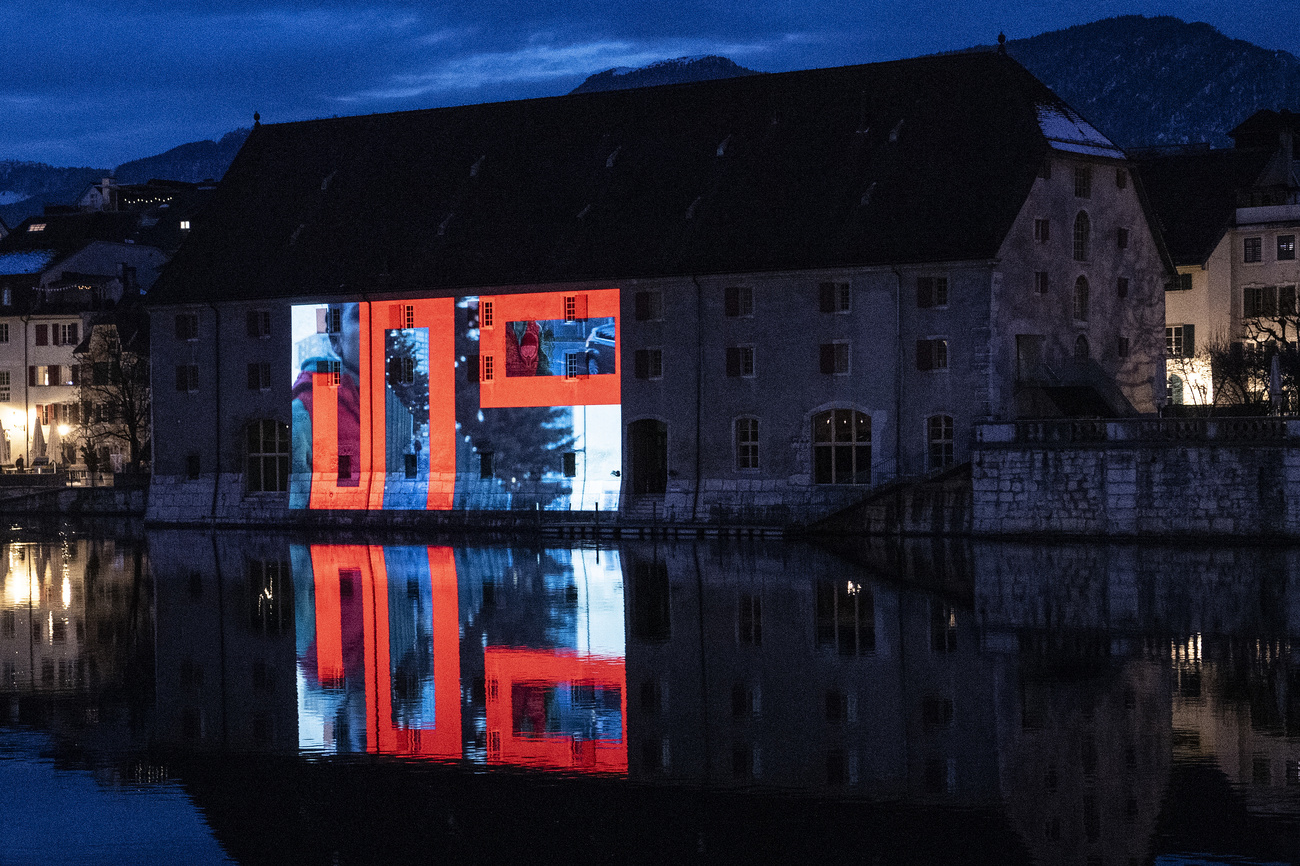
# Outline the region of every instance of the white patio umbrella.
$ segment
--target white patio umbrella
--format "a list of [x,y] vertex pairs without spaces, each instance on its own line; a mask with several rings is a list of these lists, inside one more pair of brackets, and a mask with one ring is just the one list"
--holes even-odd
[[42,426],[38,420],[34,424],[34,429],[32,437],[32,444],[31,449],[33,458],[37,457],[44,456],[46,452],[46,444]]
[[50,424],[50,434],[46,448],[46,452],[53,461],[62,462],[63,457],[62,450],[62,437],[57,424]]

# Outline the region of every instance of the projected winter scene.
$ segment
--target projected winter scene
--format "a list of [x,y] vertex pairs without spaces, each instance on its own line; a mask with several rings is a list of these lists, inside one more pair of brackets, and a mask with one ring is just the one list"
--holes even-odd
[[557,292],[383,302],[296,305],[292,309],[293,371],[291,507],[317,509],[618,509],[622,441],[617,289],[571,294]]

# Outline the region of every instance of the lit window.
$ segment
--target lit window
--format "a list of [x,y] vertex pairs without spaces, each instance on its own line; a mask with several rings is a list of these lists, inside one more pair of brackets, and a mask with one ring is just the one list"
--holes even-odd
[[758,418],[741,418],[736,421],[735,428],[736,458],[736,469],[759,469],[759,459]]
[[191,228],[191,222],[188,220],[179,220],[179,227],[180,231],[184,232],[188,232]]
[[30,232],[43,232],[46,228],[46,223],[33,223],[29,225],[28,230]]
[[0,370],[0,402],[9,402],[11,399],[11,375],[9,370]]
[[1244,238],[1243,259],[1245,263],[1257,263],[1262,261],[1262,238],[1258,237]]
[[871,419],[869,415],[851,409],[833,409],[815,415],[812,420],[813,456],[813,479],[815,484],[871,484]]
[[1292,235],[1278,235],[1276,241],[1276,258],[1280,261],[1296,260],[1296,238],[1294,234]]

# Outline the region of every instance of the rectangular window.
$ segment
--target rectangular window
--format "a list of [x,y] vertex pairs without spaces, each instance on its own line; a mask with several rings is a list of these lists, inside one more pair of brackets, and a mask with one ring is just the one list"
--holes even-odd
[[198,335],[198,316],[194,313],[183,313],[175,315],[175,335],[176,339],[189,341],[196,340]]
[[1040,244],[1049,242],[1050,238],[1050,221],[1045,218],[1034,220],[1034,240]]
[[587,374],[586,361],[585,353],[579,352],[566,352],[565,357],[565,375],[567,379],[576,379]]
[[736,468],[743,470],[759,469],[759,459],[758,419],[752,418],[741,418],[736,421],[735,432],[736,452]]
[[415,326],[415,314],[414,305],[402,305],[402,329],[413,329]]
[[34,329],[35,333],[35,346],[42,346],[48,345],[49,341],[48,332],[48,325],[44,324],[37,324]]
[[1129,239],[1129,229],[1121,227],[1117,229],[1117,247],[1120,249],[1125,249],[1128,247]]
[[820,369],[823,374],[838,375],[847,375],[850,371],[850,344],[846,342],[820,344]]
[[576,477],[576,452],[564,452],[562,456],[562,469],[564,477]]
[[479,456],[480,468],[480,479],[489,479],[494,477],[494,469],[493,464],[494,452],[488,451],[480,451]]
[[1293,316],[1297,313],[1296,298],[1296,287],[1293,285],[1277,286],[1278,315],[1283,316]]
[[1085,198],[1090,198],[1091,192],[1092,168],[1087,165],[1082,165],[1074,167],[1074,191],[1076,197]]
[[662,348],[636,350],[634,357],[634,367],[635,377],[639,379],[662,379]]
[[662,293],[658,291],[637,291],[634,296],[634,313],[636,321],[662,321]]
[[748,317],[753,315],[754,307],[753,292],[751,287],[743,286],[729,286],[724,289],[724,312],[727,317]]
[[573,296],[566,296],[564,299],[564,321],[569,322],[575,321],[577,317],[576,310],[576,298]]
[[937,339],[926,339],[917,341],[917,369],[924,371],[939,369],[946,369],[948,365],[948,351],[946,339]]
[[1188,324],[1166,326],[1166,352],[1168,358],[1191,358],[1195,356],[1194,325]]
[[270,336],[270,310],[250,310],[247,314],[247,333],[250,338],[265,338]]
[[1124,168],[1116,168],[1116,188],[1123,189],[1127,188],[1128,182],[1128,171]]
[[917,304],[919,308],[942,307],[948,305],[948,282],[947,277],[917,277]]
[[1245,238],[1243,244],[1243,261],[1246,263],[1257,263],[1262,261],[1262,237],[1254,237],[1252,238]]
[[476,354],[466,355],[466,370],[467,382],[472,383],[478,383],[480,376],[480,356]]
[[481,356],[482,374],[482,381],[494,381],[494,357],[490,355]]
[[762,625],[761,598],[758,594],[750,593],[740,593],[738,609],[738,642],[745,645],[760,646],[762,641]]
[[849,312],[851,299],[849,283],[845,282],[822,282],[819,286],[819,301],[820,311],[826,313],[842,313]]
[[1045,158],[1040,165],[1038,176],[1041,179],[1050,179],[1052,175],[1052,163],[1050,158]]
[[1129,290],[1129,278],[1125,277],[1119,277],[1117,280],[1117,296],[1120,298],[1126,298]]
[[340,481],[346,481],[351,479],[351,465],[352,455],[346,454],[339,454],[337,460],[337,479]]
[[175,367],[176,381],[176,390],[179,392],[186,392],[190,393],[198,391],[198,365],[179,365]]
[[1192,288],[1192,274],[1187,273],[1177,274],[1175,278],[1166,285],[1166,291],[1190,291]]
[[1129,356],[1130,348],[1129,338],[1124,336],[1117,337],[1117,353],[1119,357],[1124,358]]
[[1276,258],[1280,261],[1288,261],[1295,260],[1296,256],[1296,236],[1292,234],[1290,235],[1278,235],[1276,241]]
[[10,371],[6,370],[0,370],[0,402],[9,402],[11,399],[11,386]]
[[1272,286],[1254,286],[1243,289],[1243,318],[1251,318],[1277,315],[1277,288]]
[[731,377],[751,377],[755,375],[754,368],[754,346],[735,346],[726,348],[726,376]]
[[487,300],[480,303],[480,326],[483,328],[492,328],[494,324],[494,301]]
[[247,367],[247,389],[262,391],[269,390],[271,386],[271,368],[269,363],[249,363]]
[[1047,294],[1049,290],[1049,277],[1048,272],[1042,271],[1036,271],[1034,277],[1034,284],[1035,292],[1041,295]]
[[0,323],[0,343],[9,343],[9,327],[8,323]]
[[186,472],[188,480],[197,480],[200,476],[200,455],[196,454],[188,454],[186,460]]

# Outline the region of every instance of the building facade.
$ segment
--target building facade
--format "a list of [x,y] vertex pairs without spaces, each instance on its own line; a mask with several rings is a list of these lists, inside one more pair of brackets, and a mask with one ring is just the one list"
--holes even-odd
[[352,510],[610,510],[662,520],[803,520],[852,502],[883,483],[937,472],[966,460],[975,421],[1033,416],[1153,413],[1163,370],[1164,285],[1169,271],[1122,152],[1008,57],[991,53],[410,113],[255,128],[204,219],[151,294],[155,456],[151,519],[255,521]]

